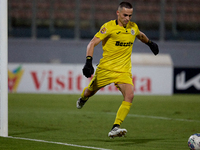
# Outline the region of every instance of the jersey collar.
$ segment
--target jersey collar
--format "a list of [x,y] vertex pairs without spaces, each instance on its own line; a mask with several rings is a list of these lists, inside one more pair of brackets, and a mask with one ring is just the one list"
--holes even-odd
[[[117,26],[118,24],[118,20],[116,18],[115,22]],[[127,24],[126,27],[124,27],[126,30]]]
[[118,24],[118,20],[116,18],[115,22],[117,26]]

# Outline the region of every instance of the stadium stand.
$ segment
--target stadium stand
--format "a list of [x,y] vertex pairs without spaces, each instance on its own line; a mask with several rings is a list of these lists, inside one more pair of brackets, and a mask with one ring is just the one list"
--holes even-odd
[[[66,27],[73,28],[75,24],[76,10],[76,1],[66,0],[41,0],[37,2],[37,26],[49,26],[50,22],[50,19],[53,19],[54,27]],[[167,25],[171,28],[171,24],[174,19],[173,14],[175,10],[175,19],[178,27],[183,28],[186,30],[191,27],[195,29],[200,30],[200,1],[198,0],[180,0],[166,0],[165,13],[165,21]],[[90,23],[93,18],[95,22],[95,28],[99,29],[98,28],[106,21],[116,18],[116,11],[118,4],[113,0],[103,0],[99,1],[87,0],[80,0],[80,27],[84,29],[90,28]],[[132,3],[134,8],[133,20],[139,24],[142,29],[149,29],[158,30],[160,19],[160,0],[142,0],[138,1],[134,0],[127,0]],[[10,26],[14,27],[27,26],[31,25],[32,16],[32,12],[33,0],[9,0],[9,10]]]

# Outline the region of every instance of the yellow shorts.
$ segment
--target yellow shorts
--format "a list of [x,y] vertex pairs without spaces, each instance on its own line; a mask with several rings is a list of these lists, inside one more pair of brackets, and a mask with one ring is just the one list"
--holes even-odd
[[91,91],[98,91],[100,88],[105,87],[105,86],[110,84],[113,83],[118,87],[118,86],[116,85],[125,83],[133,85],[132,78],[132,74],[130,73],[124,72],[126,73],[120,72],[115,72],[107,70],[101,69],[97,67],[95,74],[90,82],[88,86],[88,89]]

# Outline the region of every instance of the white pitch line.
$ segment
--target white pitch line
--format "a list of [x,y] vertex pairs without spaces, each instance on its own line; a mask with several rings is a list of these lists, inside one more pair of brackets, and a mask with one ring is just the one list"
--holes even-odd
[[63,145],[75,147],[85,148],[89,149],[102,150],[112,150],[110,149],[101,148],[95,147],[85,146],[73,144],[71,144],[59,142],[48,141],[36,139],[24,138],[20,137],[16,137],[8,136],[7,138],[17,139],[24,140],[32,141],[36,142],[40,142],[54,144]]
[[132,114],[128,114],[128,116],[142,118],[144,118],[156,119],[165,120],[177,121],[190,122],[200,122],[199,120],[194,120],[184,119],[172,118],[164,117],[154,116],[142,115]]
[[[129,117],[145,118],[155,119],[164,120],[176,121],[191,122],[200,122],[200,120],[191,120],[187,119],[173,118],[164,117],[158,116],[151,116],[145,115],[131,114],[126,115]],[[115,115],[116,115],[116,114],[112,112],[110,112],[106,114]]]
[[[198,122],[199,124],[200,120],[195,120],[185,119],[175,118],[171,118],[159,116],[154,116],[144,115],[132,114],[128,114],[127,117],[131,117],[144,118],[155,119],[164,120],[175,121],[190,122]],[[89,115],[93,114],[97,114],[99,115],[101,114],[116,115],[116,113],[112,112],[95,112],[87,111],[89,112],[84,112],[84,114],[91,114]],[[72,114],[77,114],[81,113],[81,114],[83,113],[78,111],[69,112]]]

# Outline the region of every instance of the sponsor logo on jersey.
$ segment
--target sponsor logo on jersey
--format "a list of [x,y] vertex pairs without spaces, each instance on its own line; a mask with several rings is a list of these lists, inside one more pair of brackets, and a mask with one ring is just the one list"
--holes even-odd
[[133,45],[133,42],[124,42],[116,41],[115,47],[116,46],[126,46],[124,47],[129,46]]
[[100,33],[105,34],[106,32],[106,28],[104,26],[100,31]]

